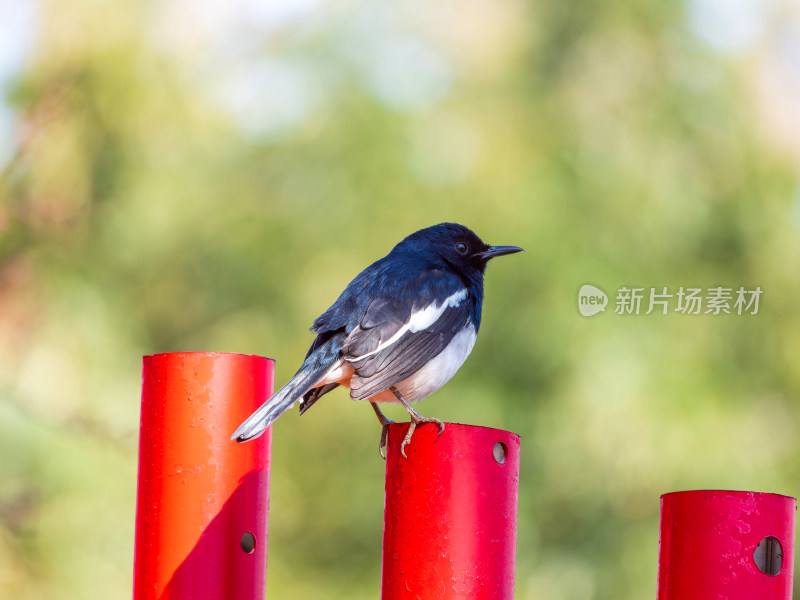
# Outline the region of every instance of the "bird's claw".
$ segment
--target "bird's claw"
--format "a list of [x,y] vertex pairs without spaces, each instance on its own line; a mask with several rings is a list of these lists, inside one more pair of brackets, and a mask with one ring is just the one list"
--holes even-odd
[[386,461],[387,457],[385,450],[387,446],[388,429],[388,425],[394,423],[394,421],[388,420],[382,425],[382,431],[380,440],[379,445],[379,453],[381,457]]
[[401,453],[404,458],[408,458],[405,451],[405,448],[410,442],[417,425],[423,423],[434,423],[438,425],[439,429],[437,436],[442,434],[445,429],[445,425],[441,420],[430,417],[422,417],[417,419],[413,418],[410,423],[408,431],[401,445]]

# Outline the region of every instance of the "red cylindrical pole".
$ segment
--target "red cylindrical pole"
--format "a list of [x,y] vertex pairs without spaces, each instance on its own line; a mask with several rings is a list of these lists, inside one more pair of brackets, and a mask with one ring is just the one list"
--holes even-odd
[[140,435],[133,600],[224,599],[263,600],[266,574],[268,498],[271,430],[247,445],[230,441],[231,432],[272,393],[274,360],[262,357],[220,353],[168,353],[144,357]]
[[661,499],[658,600],[704,600],[722,598],[726,600],[791,600],[792,590],[796,499],[776,494],[739,491],[699,490],[664,494]]
[[392,424],[389,428],[385,490],[385,506],[382,569],[382,600],[422,599],[453,600],[466,598],[500,600],[513,598],[516,539],[520,437],[513,433],[496,429],[448,423],[440,436],[436,424],[426,424],[417,428],[406,450],[407,458],[401,457],[400,446],[409,424]]

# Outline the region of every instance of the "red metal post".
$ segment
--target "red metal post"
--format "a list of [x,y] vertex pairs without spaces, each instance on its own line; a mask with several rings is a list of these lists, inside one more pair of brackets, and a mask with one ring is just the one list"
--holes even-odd
[[665,494],[661,498],[658,600],[704,600],[722,598],[726,600],[791,600],[792,590],[796,499],[776,494],[738,491],[698,490]]
[[512,600],[514,592],[520,437],[513,433],[496,429],[448,423],[445,430],[439,437],[437,425],[428,424],[418,427],[406,449],[407,458],[401,457],[400,446],[409,424],[392,424],[389,428],[385,490],[385,506],[382,569],[382,600],[433,598],[440,600],[473,599]]
[[144,357],[143,373],[133,593],[134,600],[225,600],[232,599],[263,600],[265,590],[271,430],[249,444],[238,444],[230,440],[231,431],[272,393],[274,360],[262,357],[220,353],[168,353]]

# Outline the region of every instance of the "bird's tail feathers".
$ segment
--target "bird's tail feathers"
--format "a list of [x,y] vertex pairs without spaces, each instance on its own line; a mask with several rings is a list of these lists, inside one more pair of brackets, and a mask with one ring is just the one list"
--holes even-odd
[[271,423],[288,410],[316,384],[324,373],[325,369],[321,368],[314,369],[304,365],[289,382],[288,382],[241,424],[232,435],[231,439],[241,443],[255,438],[261,435]]

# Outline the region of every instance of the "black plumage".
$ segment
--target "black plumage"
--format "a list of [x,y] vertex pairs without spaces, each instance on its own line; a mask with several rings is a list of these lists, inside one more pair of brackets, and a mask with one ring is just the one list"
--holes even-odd
[[520,251],[516,246],[489,246],[468,228],[454,223],[444,223],[415,232],[396,245],[388,255],[370,265],[353,279],[334,303],[314,321],[312,329],[317,335],[302,365],[294,377],[256,411],[234,432],[232,439],[242,442],[260,435],[274,420],[299,400],[301,414],[327,393],[340,385],[349,386],[352,399],[370,399],[384,426],[387,422],[374,402],[399,401],[409,410],[413,422],[405,446],[417,422],[438,420],[422,417],[407,404],[432,394],[453,375],[469,354],[480,326],[483,295],[483,278],[487,261],[493,257]]

